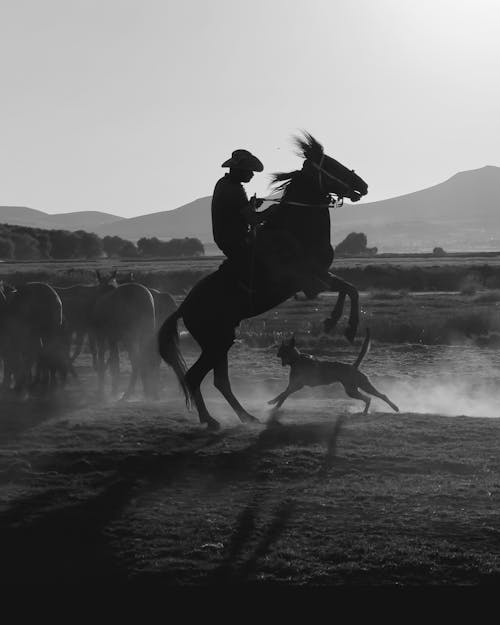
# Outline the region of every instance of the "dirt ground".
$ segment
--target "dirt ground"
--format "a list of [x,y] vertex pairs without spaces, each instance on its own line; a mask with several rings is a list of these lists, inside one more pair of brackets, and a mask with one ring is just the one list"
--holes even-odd
[[[0,423],[0,578],[3,583],[80,583],[84,581],[152,581],[185,586],[220,584],[295,585],[472,585],[500,583],[500,430],[498,388],[500,362],[496,353],[471,346],[423,346],[374,344],[362,367],[377,387],[401,407],[398,415],[375,398],[369,416],[361,415],[359,402],[345,397],[337,387],[307,389],[288,399],[279,413],[280,425],[269,426],[267,401],[285,387],[289,370],[281,368],[273,347],[254,348],[239,341],[231,350],[230,371],[235,393],[262,424],[242,426],[207,378],[203,386],[209,408],[224,427],[211,433],[199,425],[195,412],[187,412],[172,372],[162,367],[162,401],[149,404],[138,398],[125,404],[111,399],[101,404],[95,400],[96,379],[87,355],[79,363],[80,384],[73,382],[54,398],[2,401]],[[359,348],[346,345],[332,356],[352,363]],[[183,338],[183,350],[189,362],[197,354],[190,342]]]

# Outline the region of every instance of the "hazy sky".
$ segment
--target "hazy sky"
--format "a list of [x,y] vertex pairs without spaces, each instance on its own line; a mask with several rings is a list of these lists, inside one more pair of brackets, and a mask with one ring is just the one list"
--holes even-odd
[[226,171],[219,167],[235,148],[248,148],[262,159],[266,169],[247,186],[248,193],[266,194],[268,173],[300,166],[289,137],[304,127],[323,143],[327,153],[357,171],[369,184],[368,202],[432,186],[459,171],[500,163],[500,4],[497,0],[77,0],[2,0],[0,7],[0,204],[31,206],[51,213],[79,210],[105,210],[125,217],[173,208],[211,193],[216,180]]

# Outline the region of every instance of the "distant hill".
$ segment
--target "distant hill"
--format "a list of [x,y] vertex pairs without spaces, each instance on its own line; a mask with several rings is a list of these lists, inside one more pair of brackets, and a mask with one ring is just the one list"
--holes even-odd
[[[368,236],[368,245],[378,247],[379,252],[426,252],[439,245],[447,251],[484,251],[500,249],[500,167],[486,166],[481,168],[458,173],[442,183],[408,194],[376,202],[346,203],[332,213],[332,241],[335,246],[352,231],[363,231]],[[157,212],[128,219],[97,212],[86,212],[51,215],[25,207],[0,207],[0,222],[16,219],[8,222],[39,227],[81,229],[95,232],[101,236],[112,235],[135,241],[144,236],[165,239],[185,237],[196,237],[204,243],[208,254],[216,252],[212,236],[210,207],[211,197],[206,196],[172,210]],[[43,225],[33,222],[38,219],[44,219]]]
[[191,237],[195,237],[204,242],[213,242],[211,224],[211,213],[210,209],[211,197],[207,196],[196,200],[173,210],[157,212],[105,224],[100,226],[96,231],[100,236],[111,235],[116,235],[126,239],[135,241],[142,237],[148,237],[155,236],[161,239]]
[[337,210],[332,220],[336,243],[353,230],[360,230],[367,234],[369,245],[377,246],[380,252],[428,251],[439,245],[448,251],[486,251],[500,248],[500,167],[486,166],[482,168],[458,173],[442,183],[413,193],[381,201],[345,205]]
[[67,213],[49,214],[42,211],[26,207],[18,206],[0,206],[0,223],[4,223],[46,229],[58,229],[77,230],[81,229],[89,231],[93,231],[100,226],[104,224],[121,220],[122,218],[116,215],[98,211],[84,211]]

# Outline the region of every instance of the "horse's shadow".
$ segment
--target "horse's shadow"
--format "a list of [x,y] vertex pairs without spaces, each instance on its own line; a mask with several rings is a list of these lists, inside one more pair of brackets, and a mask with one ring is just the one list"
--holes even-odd
[[[336,446],[343,420],[340,416],[334,424],[294,424],[265,427],[250,445],[224,453],[211,449],[224,443],[236,433],[230,429],[215,433],[201,432],[196,437],[192,431],[191,446],[175,453],[165,454],[148,452],[116,457],[94,458],[85,470],[102,476],[95,486],[99,494],[75,502],[75,496],[62,497],[63,491],[57,486],[41,493],[36,491],[8,507],[0,518],[4,529],[0,542],[4,580],[10,582],[30,582],[87,581],[98,578],[125,579],[130,576],[129,564],[118,557],[113,541],[118,538],[115,527],[113,540],[107,530],[114,521],[119,519],[124,509],[137,495],[150,495],[186,477],[202,481],[208,488],[222,492],[232,482],[242,479],[253,483],[248,503],[236,519],[220,562],[208,575],[207,583],[246,583],[255,577],[259,562],[273,547],[289,526],[296,506],[295,499],[286,496],[267,505],[263,496],[256,467],[266,450],[287,445],[325,444],[326,452],[318,471],[310,479],[320,479],[335,460]],[[55,465],[44,469],[62,477],[62,472],[81,474],[71,464],[59,466]],[[271,516],[262,529],[257,530],[258,517]]]
[[114,480],[103,488],[99,494],[92,499],[73,505],[61,505],[58,500],[60,493],[42,493],[22,500],[2,516],[3,531],[0,540],[0,547],[2,554],[2,571],[0,579],[5,584],[33,584],[73,583],[77,581],[126,580],[126,567],[118,561],[115,552],[106,535],[105,529],[129,501],[135,481],[129,480]]

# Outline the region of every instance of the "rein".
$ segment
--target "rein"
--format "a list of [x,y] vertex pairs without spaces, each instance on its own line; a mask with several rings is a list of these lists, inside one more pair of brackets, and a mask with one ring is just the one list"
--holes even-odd
[[343,196],[337,199],[331,198],[329,203],[319,204],[306,203],[291,201],[280,199],[278,200],[274,198],[259,198],[265,201],[275,202],[281,205],[289,205],[302,207],[313,208],[335,208],[343,206]]

